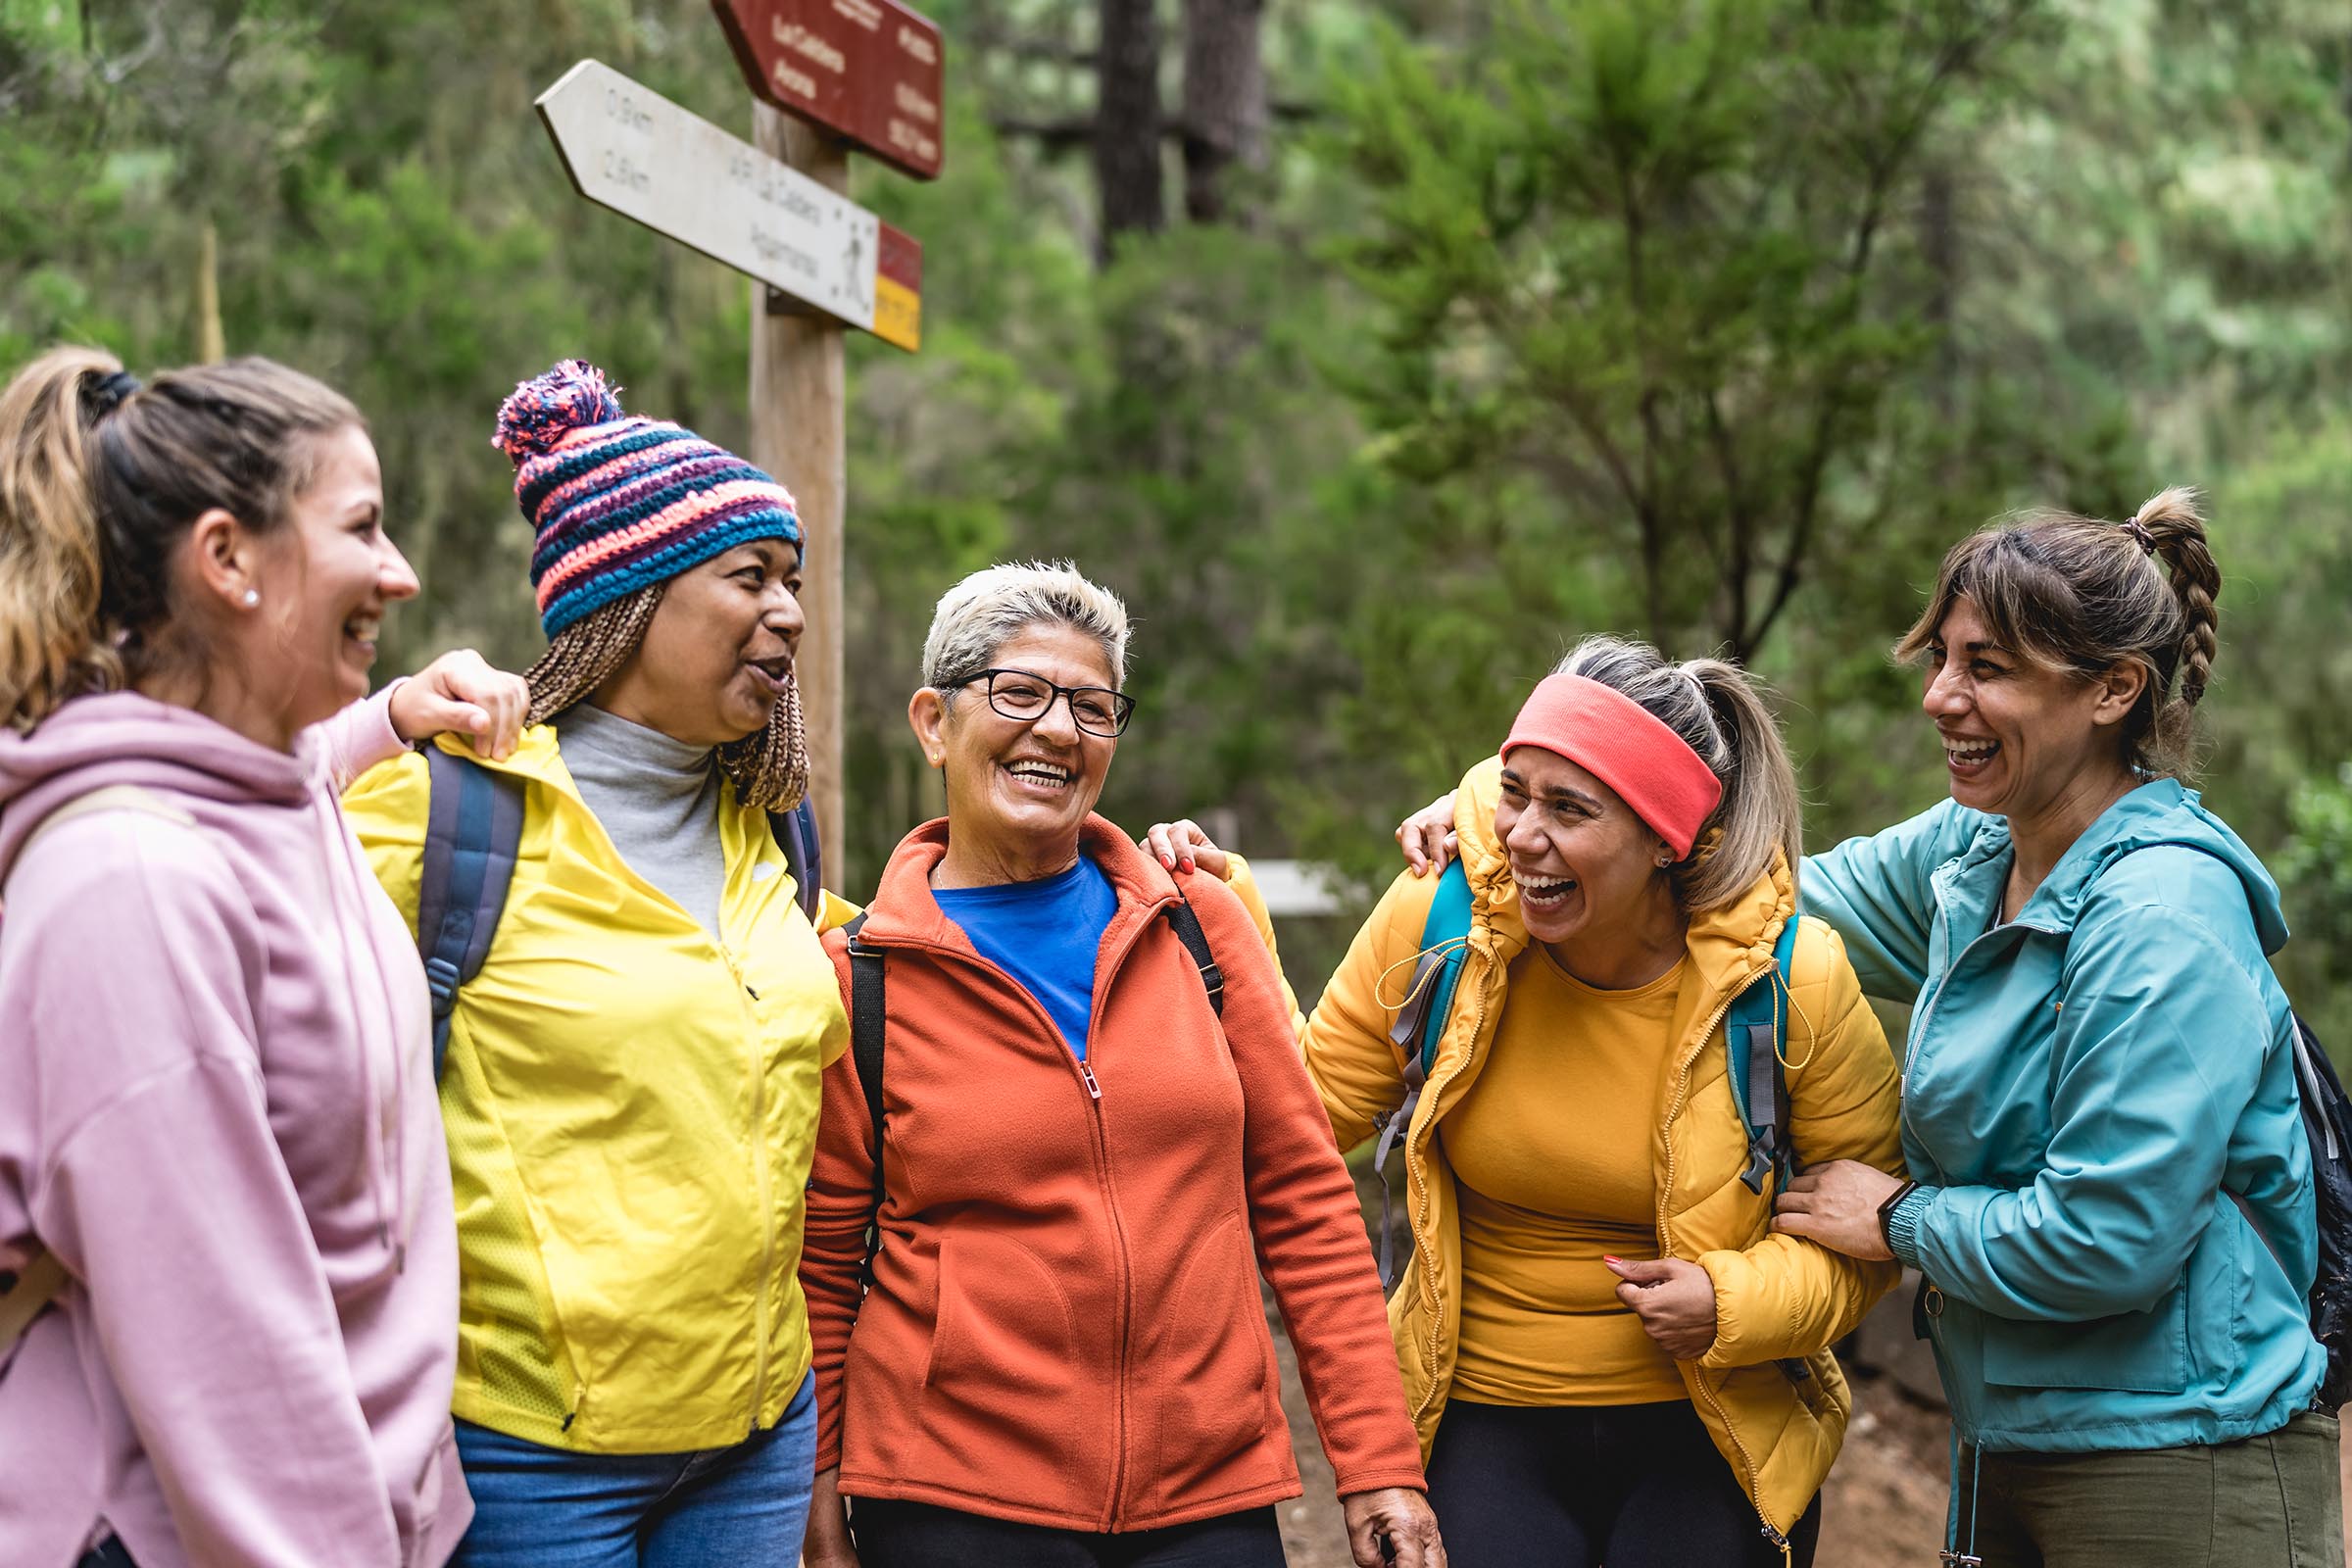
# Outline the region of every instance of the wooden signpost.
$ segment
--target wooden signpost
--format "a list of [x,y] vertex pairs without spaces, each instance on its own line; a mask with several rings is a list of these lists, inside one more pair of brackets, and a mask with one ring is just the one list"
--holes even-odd
[[805,534],[802,603],[808,623],[795,661],[812,761],[811,788],[830,886],[844,888],[843,838],[843,567],[846,484],[846,385],[843,326],[855,326],[909,352],[921,342],[921,251],[918,242],[847,200],[847,150],[859,147],[915,178],[937,178],[944,164],[944,44],[937,25],[897,0],[712,0],[715,13],[754,95],[755,147],[594,61],[582,61],[538,99],[539,111],[580,194],[754,277],[750,458],[793,489]]

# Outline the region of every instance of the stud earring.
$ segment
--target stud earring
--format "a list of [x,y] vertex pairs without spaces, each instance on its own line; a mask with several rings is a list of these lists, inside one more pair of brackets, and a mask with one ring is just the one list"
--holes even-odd
[[258,589],[248,587],[243,593],[241,602],[247,609],[258,607],[260,600]]

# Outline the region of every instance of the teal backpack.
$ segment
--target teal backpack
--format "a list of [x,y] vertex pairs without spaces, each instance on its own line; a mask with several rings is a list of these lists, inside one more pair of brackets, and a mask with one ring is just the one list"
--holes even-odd
[[[1468,948],[1474,900],[1462,861],[1457,856],[1446,868],[1426,919],[1410,990],[1391,1031],[1392,1042],[1407,1054],[1404,1068],[1405,1100],[1377,1123],[1374,1166],[1383,1190],[1379,1267],[1384,1290],[1395,1288],[1396,1267],[1389,1156],[1406,1134],[1448,1020]],[[1762,1194],[1768,1176],[1785,1184],[1794,1160],[1788,1134],[1790,1107],[1785,1067],[1788,1010],[1784,1004],[1799,920],[1791,914],[1775,943],[1774,968],[1735,999],[1725,1018],[1731,1088],[1747,1131],[1747,1162],[1740,1178],[1751,1192]]]

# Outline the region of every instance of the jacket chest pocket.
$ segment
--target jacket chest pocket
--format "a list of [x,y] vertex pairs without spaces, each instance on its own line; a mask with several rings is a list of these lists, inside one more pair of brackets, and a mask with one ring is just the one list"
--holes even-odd
[[2023,1322],[1985,1316],[1984,1371],[1987,1383],[2019,1388],[2094,1389],[2174,1395],[2186,1389],[2188,1374],[2188,1289],[2182,1283],[2147,1312],[2122,1314],[2082,1322]]

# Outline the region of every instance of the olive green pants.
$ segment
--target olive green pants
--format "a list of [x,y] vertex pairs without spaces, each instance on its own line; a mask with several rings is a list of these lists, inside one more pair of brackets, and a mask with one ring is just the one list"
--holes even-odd
[[1956,1503],[1958,1550],[1995,1568],[2345,1568],[2337,1419],[2305,1411],[2275,1433],[2230,1444],[2085,1453],[1997,1452],[1961,1449]]

